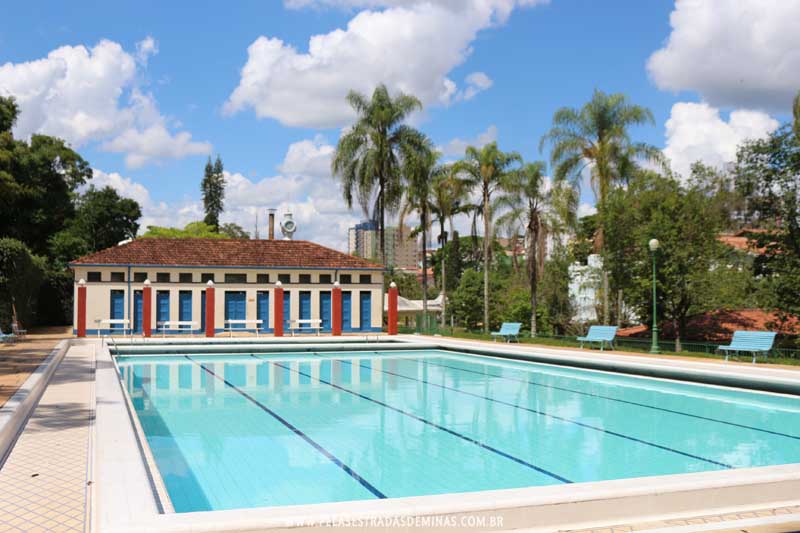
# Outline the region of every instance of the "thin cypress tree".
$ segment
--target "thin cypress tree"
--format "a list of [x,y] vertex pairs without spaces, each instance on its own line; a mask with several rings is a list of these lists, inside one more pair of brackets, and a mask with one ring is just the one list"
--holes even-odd
[[205,166],[204,175],[201,185],[201,190],[203,199],[205,215],[204,222],[213,227],[215,231],[219,229],[219,217],[223,210],[224,206],[225,184],[222,161],[218,154],[213,166],[210,156]]

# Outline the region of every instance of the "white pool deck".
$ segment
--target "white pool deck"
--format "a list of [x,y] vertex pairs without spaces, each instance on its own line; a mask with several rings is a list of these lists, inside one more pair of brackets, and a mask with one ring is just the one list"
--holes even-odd
[[[331,524],[372,531],[426,530],[627,531],[800,531],[800,464],[543,487],[344,503],[173,514],[164,492],[157,470],[152,469],[146,444],[140,441],[110,354],[100,340],[73,341],[63,358],[49,357],[37,375],[32,375],[13,401],[0,410],[0,436],[11,427],[8,407],[22,406],[25,395],[47,386],[0,470],[0,531],[330,531]],[[718,383],[768,386],[776,390],[800,390],[800,371],[759,365],[667,359],[525,345],[495,344],[433,337],[397,336],[396,340],[451,348],[534,358],[541,362],[588,364],[595,368],[690,379],[713,375]],[[292,342],[310,344],[336,342],[336,338],[296,338]],[[273,338],[260,338],[257,344],[276,347]],[[214,341],[223,345],[246,340],[225,338]],[[47,382],[47,364],[58,365]],[[375,334],[364,342],[377,350]],[[169,339],[172,346],[186,341]]]

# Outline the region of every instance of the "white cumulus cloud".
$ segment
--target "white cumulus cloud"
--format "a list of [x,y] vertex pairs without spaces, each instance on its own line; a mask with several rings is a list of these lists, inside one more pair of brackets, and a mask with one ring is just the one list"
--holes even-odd
[[800,87],[800,34],[797,23],[800,18],[800,3],[796,0],[678,0],[670,18],[672,31],[664,47],[654,53],[649,59],[647,66],[650,74],[659,88],[674,91],[691,90],[699,93],[703,100],[716,107],[732,107],[787,112],[793,96]]
[[323,136],[318,135],[312,140],[304,140],[291,144],[283,161],[278,167],[279,171],[289,176],[302,175],[320,177],[330,176],[331,159],[335,150],[334,146],[328,144]]
[[[385,83],[392,92],[403,91],[419,97],[424,105],[448,105],[461,98],[467,99],[491,86],[491,79],[484,73],[477,72],[470,75],[462,89],[448,76],[451,70],[464,62],[471,53],[471,46],[479,31],[504,21],[516,6],[534,4],[515,0],[424,1],[384,1],[366,2],[331,0],[321,4],[336,7],[375,7],[384,9],[360,11],[348,23],[346,28],[312,36],[306,51],[301,51],[277,38],[260,35],[248,48],[248,58],[242,70],[239,83],[223,107],[228,114],[251,108],[259,118],[273,118],[285,125],[308,127],[332,127],[346,125],[354,115],[344,98],[350,89],[369,94],[378,83]],[[308,7],[312,2],[295,1],[288,4],[293,7]]]
[[463,156],[467,147],[472,146],[478,148],[497,140],[498,130],[495,125],[490,125],[485,131],[480,133],[474,139],[468,139],[454,138],[442,146],[437,148],[444,156],[459,157]]
[[169,119],[160,113],[152,95],[143,93],[138,87],[138,80],[149,57],[157,52],[157,44],[151,36],[137,44],[136,57],[125,51],[119,43],[103,39],[92,48],[81,46],[63,46],[52,51],[44,58],[26,62],[3,64],[0,68],[0,95],[14,95],[20,107],[20,114],[14,130],[14,135],[25,138],[36,132],[61,137],[76,147],[92,142],[102,142],[101,148],[111,151],[125,153],[127,164],[134,167],[166,158],[177,158],[210,152],[210,144],[191,142],[191,134],[185,131],[174,133],[168,127]]
[[737,146],[745,140],[765,137],[779,126],[779,122],[761,111],[739,110],[731,112],[727,122],[721,117],[719,110],[705,103],[680,102],[673,105],[670,117],[666,123],[666,146],[663,152],[670,160],[673,171],[684,177],[689,177],[691,164],[699,160],[705,164],[719,168],[735,160]]
[[[226,186],[224,211],[220,218],[223,223],[234,222],[253,234],[257,214],[259,221],[259,231],[262,238],[267,235],[267,208],[277,208],[277,223],[282,219],[284,213],[291,212],[299,228],[294,238],[310,240],[343,251],[347,251],[347,229],[359,221],[359,214],[345,206],[338,183],[330,174],[330,158],[333,148],[320,137],[291,144],[279,168],[282,174],[255,179],[248,178],[241,173],[225,171]],[[150,225],[180,227],[203,218],[202,202],[195,198],[187,198],[174,202],[166,202],[153,199],[151,192],[144,184],[116,173],[108,173],[95,168],[91,184],[97,187],[111,186],[123,196],[136,200],[142,207],[141,233]]]

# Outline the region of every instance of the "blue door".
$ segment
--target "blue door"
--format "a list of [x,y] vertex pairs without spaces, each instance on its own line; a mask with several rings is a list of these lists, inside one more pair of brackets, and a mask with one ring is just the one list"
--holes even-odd
[[288,326],[291,324],[290,305],[290,301],[291,296],[289,291],[284,291],[283,302],[283,318],[284,324]]
[[201,311],[200,328],[201,332],[205,330],[206,320],[206,293],[204,289],[201,293]]
[[262,321],[258,327],[262,330],[268,329],[269,325],[269,307],[270,297],[268,291],[257,291],[257,319]]
[[[243,291],[225,291],[225,320],[245,320],[246,316],[246,293]],[[245,324],[236,324],[232,325],[226,324],[226,327],[230,327],[236,329],[241,329],[245,328]]]
[[170,312],[169,291],[157,291],[156,298],[156,313],[157,329],[163,326],[159,323],[165,322],[170,320]]
[[342,327],[343,331],[348,331],[352,330],[352,293],[349,291],[342,291]]
[[134,291],[133,314],[133,323],[132,327],[134,332],[139,333],[142,331],[143,317],[143,292],[139,290]]
[[[299,291],[299,319],[306,320],[311,318],[311,295],[310,291]],[[303,325],[304,328],[308,328],[308,325]]]
[[[110,312],[109,319],[115,320],[124,319],[124,290],[110,290]],[[122,324],[111,324],[109,329],[115,330],[124,328]]]
[[321,327],[323,331],[331,331],[331,291],[320,291],[320,311]]
[[371,292],[361,291],[360,294],[360,329],[365,331],[371,329]]
[[[179,321],[192,321],[192,291],[179,291]],[[185,326],[181,326],[181,329],[185,328]],[[186,329],[192,329],[190,327]]]

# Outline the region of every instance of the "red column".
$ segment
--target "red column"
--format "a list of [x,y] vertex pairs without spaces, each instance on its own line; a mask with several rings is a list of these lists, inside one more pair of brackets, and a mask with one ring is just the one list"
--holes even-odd
[[398,331],[398,290],[396,284],[392,281],[388,293],[388,335],[397,335]]
[[144,337],[151,337],[152,331],[152,289],[148,280],[143,288],[143,299],[142,303],[143,307],[143,333]]
[[279,337],[283,336],[283,323],[284,319],[283,314],[283,308],[284,290],[277,282],[274,292],[274,336]]
[[342,334],[342,301],[341,288],[337,281],[334,285],[332,292],[331,314],[332,322],[332,335],[339,336]]
[[206,325],[205,337],[215,337],[215,289],[213,286],[213,282],[209,281],[206,290],[206,319],[205,317]]
[[78,282],[77,301],[77,337],[86,337],[86,288],[84,280],[82,279]]

